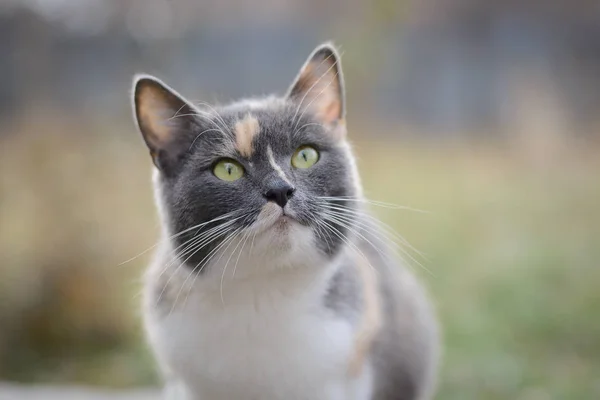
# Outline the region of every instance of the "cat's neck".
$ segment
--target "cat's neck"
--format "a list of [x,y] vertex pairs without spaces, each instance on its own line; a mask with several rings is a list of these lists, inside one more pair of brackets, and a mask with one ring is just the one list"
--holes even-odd
[[172,276],[170,284],[183,287],[185,291],[190,292],[190,298],[201,299],[203,303],[212,303],[216,306],[228,306],[249,304],[267,299],[271,301],[296,301],[300,298],[318,295],[326,291],[330,280],[344,263],[345,258],[351,256],[349,249],[346,245],[338,255],[328,260],[307,258],[282,265],[273,264],[265,269],[265,263],[273,262],[259,255],[245,254],[223,257],[218,261],[209,263],[202,274],[195,273],[192,267],[175,263],[164,272],[164,266],[168,261],[166,256],[159,257],[164,261],[155,263],[153,270],[155,275],[161,272],[157,266],[162,265],[165,276]]

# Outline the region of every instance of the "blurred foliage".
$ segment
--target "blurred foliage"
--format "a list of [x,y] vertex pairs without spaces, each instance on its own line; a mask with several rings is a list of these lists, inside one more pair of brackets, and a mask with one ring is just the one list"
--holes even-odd
[[[422,148],[397,144],[393,151],[385,151],[383,146],[361,148],[363,175],[371,196],[388,199],[430,211],[428,215],[380,210],[378,214],[390,222],[418,248],[430,255],[430,262],[422,262],[433,274],[420,274],[428,282],[437,304],[445,335],[445,359],[438,399],[591,399],[600,397],[600,340],[600,320],[596,316],[600,301],[600,216],[597,205],[600,198],[600,161],[596,156],[597,148],[571,152],[540,162],[531,163],[532,157],[518,152],[483,146]],[[394,183],[387,182],[392,175],[381,171],[393,171]]]
[[[600,242],[600,191],[598,146],[555,146],[554,152],[530,153],[527,149],[539,149],[541,144],[525,147],[518,144],[470,144],[358,135],[355,145],[368,197],[422,209],[428,213],[382,208],[373,209],[426,256],[407,261],[428,285],[442,321],[445,352],[438,399],[590,399],[600,397],[600,319],[596,318],[600,303]],[[156,382],[155,365],[146,349],[139,321],[139,278],[148,254],[119,265],[152,245],[158,236],[150,182],[150,160],[132,125],[116,124],[92,126],[74,118],[57,118],[50,112],[17,122],[2,139],[0,162],[0,378],[22,381],[80,382],[112,386],[132,386]],[[353,124],[355,132],[371,132],[373,126]]]
[[[89,127],[66,119],[59,121],[49,116],[32,117],[15,132],[9,132],[2,140],[0,158],[0,278],[0,378],[23,381],[40,380],[71,380],[118,385],[127,385],[149,377],[153,368],[131,368],[126,361],[135,359],[143,345],[138,328],[139,320],[132,294],[140,273],[139,264],[118,267],[130,250],[148,242],[153,235],[152,224],[151,193],[148,188],[149,172],[141,176],[130,170],[135,152],[120,143],[108,141],[106,134],[92,136]],[[138,231],[140,220],[144,221],[144,230]],[[141,204],[130,203],[131,199],[142,200]]]

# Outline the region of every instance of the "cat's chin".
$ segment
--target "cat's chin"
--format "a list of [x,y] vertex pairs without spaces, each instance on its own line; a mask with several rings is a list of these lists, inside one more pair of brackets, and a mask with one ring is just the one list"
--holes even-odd
[[280,250],[284,250],[291,246],[296,241],[303,236],[303,231],[307,231],[308,229],[302,225],[294,218],[288,215],[282,214],[282,215],[269,221],[256,229],[255,230],[255,240],[258,240],[265,245],[266,249],[271,249],[275,251]]
[[319,258],[314,241],[314,236],[311,228],[302,224],[292,217],[285,215],[281,215],[259,230],[255,230],[256,235],[254,237],[253,251],[254,255],[269,261],[267,264],[283,265],[295,265],[302,264],[313,258]]
[[251,229],[257,237],[260,235],[289,235],[291,231],[298,227],[300,224],[294,216],[294,213],[288,209],[285,210],[274,203],[266,203],[263,207]]

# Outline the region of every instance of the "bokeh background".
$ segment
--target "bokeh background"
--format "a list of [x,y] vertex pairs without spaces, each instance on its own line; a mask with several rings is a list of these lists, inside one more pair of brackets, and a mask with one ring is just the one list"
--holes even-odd
[[331,38],[341,47],[347,83],[350,136],[354,143],[369,198],[417,208],[427,213],[376,207],[374,211],[423,253],[408,261],[428,287],[435,302],[444,330],[444,358],[438,399],[600,399],[600,2],[592,0],[511,1],[457,0],[336,0],[224,2],[217,0],[0,0],[0,380],[27,383],[72,383],[114,387],[153,386],[159,381],[141,332],[139,309],[140,274],[149,258],[148,253],[121,264],[156,243],[158,233],[150,183],[151,160],[131,120],[129,96],[132,75],[137,71],[157,74],[193,101],[222,102],[242,96],[284,91],[313,47]]

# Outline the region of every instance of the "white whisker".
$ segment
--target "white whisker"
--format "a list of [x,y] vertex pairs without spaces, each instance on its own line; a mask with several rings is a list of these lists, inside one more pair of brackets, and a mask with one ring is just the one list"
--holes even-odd
[[[180,260],[181,262],[177,268],[173,271],[172,271],[164,285],[162,290],[158,297],[156,304],[159,304],[162,297],[165,291],[172,279],[185,264],[199,251],[207,245],[211,243],[227,232],[230,228],[232,224],[241,218],[245,217],[249,214],[245,214],[232,220],[227,221],[205,232],[197,237],[190,239],[195,241],[173,257],[166,265],[158,276],[159,279],[170,267],[175,261]],[[186,254],[190,254],[185,260],[181,261],[181,258]],[[217,219],[214,219],[210,221],[211,223]],[[219,219],[223,219],[223,217],[219,217]],[[230,213],[224,215],[230,215]]]
[[[404,256],[424,270],[433,276],[436,276],[433,273],[403,248],[393,241],[389,239],[385,242],[380,233],[381,231],[377,224],[370,225],[361,218],[371,218],[378,223],[379,221],[365,213],[359,212],[355,210],[342,208],[338,208],[339,211],[334,211],[336,207],[330,205],[324,204],[325,208],[332,207],[325,211],[325,218],[330,218],[337,219],[337,223],[352,231],[355,231],[358,235],[375,249],[383,256],[383,253],[370,241],[354,229],[353,225],[360,227],[372,235],[380,242],[382,243],[398,256],[404,258]],[[396,250],[400,251],[403,254],[398,254]],[[396,244],[392,247],[390,243]]]
[[421,252],[414,247],[403,237],[393,229],[390,225],[385,223],[369,214],[361,210],[356,209],[347,207],[339,204],[333,204],[325,202],[320,204],[330,209],[347,212],[352,214],[356,216],[363,217],[373,224],[374,227],[381,230],[385,233],[391,236],[416,253],[427,261],[427,257]]
[[[193,237],[170,252],[175,255],[165,264],[165,268],[158,277],[160,278],[165,271],[167,269],[177,260],[189,253],[199,251],[199,246],[201,247],[211,242],[206,240],[208,240],[220,233],[221,231],[230,226],[236,221],[244,217],[243,215],[232,220],[228,221],[216,226],[201,234]],[[186,247],[177,254],[177,250],[185,245]],[[187,259],[183,262],[187,261]]]
[[294,130],[292,134],[292,138],[293,137],[302,131],[302,129],[303,129],[310,126],[318,126],[323,127],[323,125],[322,123],[310,122],[304,124],[297,129]]
[[231,216],[235,213],[240,211],[235,211],[223,215],[212,220],[195,225],[191,227],[185,229],[177,233],[166,238],[163,238],[156,242],[156,243],[137,255],[129,259],[118,264],[118,266],[125,264],[130,262],[151,250],[157,246],[164,242],[168,242],[177,237],[188,232],[202,227],[210,223],[227,218]]
[[334,197],[322,196],[318,199],[328,200],[341,201],[350,201],[362,203],[369,204],[381,207],[386,208],[401,210],[405,210],[412,211],[420,213],[430,214],[431,212],[425,210],[417,209],[412,207],[399,205],[391,203],[351,196],[340,196]]
[[[225,304],[223,294],[223,284],[226,271],[228,265],[231,259],[238,247],[241,243],[240,239],[232,251],[226,262],[225,266],[224,266],[220,282],[220,294],[221,300],[223,307]],[[239,236],[239,232],[238,235],[236,236]]]
[[[229,246],[237,235],[243,228],[238,228],[231,233],[218,245],[213,249],[192,269],[182,284],[179,290],[172,308],[173,310],[185,285],[191,276],[194,275],[194,278],[191,283],[187,293],[186,298],[184,302],[184,308],[187,303],[187,300],[197,278],[199,276],[203,269],[222,248],[226,245],[228,246],[223,250],[226,251]],[[222,253],[217,262],[221,258],[223,254]]]
[[224,120],[220,114],[213,106],[208,103],[204,102],[197,102],[196,104],[200,106],[203,106],[208,108],[213,112],[216,119],[220,122],[222,127],[233,137],[234,136],[230,128]]
[[194,144],[199,137],[204,134],[210,132],[218,132],[222,133],[223,132],[219,129],[213,128],[209,128],[199,133],[194,139],[190,145],[188,149],[189,150],[191,150],[192,149]]
[[331,231],[337,236],[346,244],[360,256],[362,257],[365,262],[369,265],[372,270],[376,271],[376,269],[370,264],[369,260],[359,248],[353,243],[341,232],[336,228],[327,222],[323,220],[321,222],[328,226]]
[[239,262],[241,256],[246,243],[250,236],[251,232],[249,230],[245,235],[243,241],[244,239],[244,241],[241,248],[235,263],[232,275],[232,280],[235,276],[235,273],[237,269],[237,266]]
[[347,229],[354,234],[359,237],[370,245],[379,253],[382,258],[387,258],[387,255],[383,252],[382,252],[380,248],[375,245],[367,238],[351,225],[353,221],[351,218],[349,221],[342,219],[340,215],[336,215],[329,213],[331,214],[325,214],[325,219],[328,219],[332,222],[336,223],[341,226]]
[[[291,124],[294,124],[297,115],[305,99],[308,94],[331,69],[337,62],[337,61],[327,70],[310,86],[308,90],[306,90],[296,110],[296,111],[291,120]],[[333,56],[333,54],[329,54],[325,59],[323,59],[315,69],[317,69],[327,61]]]
[[[324,88],[305,106],[303,111],[298,118],[295,125],[293,129],[294,133],[296,130],[296,128],[302,117],[316,99],[322,95],[336,79],[338,76],[339,72],[337,70],[332,78]],[[324,75],[332,68],[337,64],[337,60],[336,60]]]

